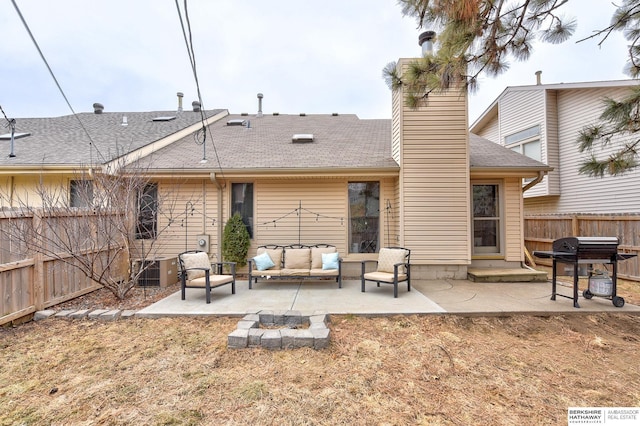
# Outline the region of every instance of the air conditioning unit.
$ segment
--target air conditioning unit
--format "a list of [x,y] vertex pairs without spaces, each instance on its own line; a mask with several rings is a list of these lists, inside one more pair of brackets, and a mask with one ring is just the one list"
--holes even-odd
[[139,277],[137,285],[141,287],[160,287],[165,288],[178,282],[178,271],[177,258],[173,257],[168,257],[164,258],[146,259],[143,261],[139,260],[135,262],[138,268],[144,265],[145,269]]

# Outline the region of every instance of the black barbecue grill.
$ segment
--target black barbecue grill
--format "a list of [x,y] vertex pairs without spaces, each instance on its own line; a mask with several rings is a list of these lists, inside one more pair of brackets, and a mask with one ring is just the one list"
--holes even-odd
[[[589,270],[592,271],[592,264],[612,264],[611,291],[610,297],[614,306],[621,308],[624,304],[624,299],[617,296],[616,286],[617,280],[617,261],[624,260],[637,256],[635,254],[623,253],[618,252],[619,241],[617,237],[567,237],[554,240],[551,251],[534,251],[534,256],[553,259],[552,293],[551,300],[556,300],[556,296],[572,298],[574,307],[579,308],[578,299],[578,264],[590,264]],[[573,296],[567,296],[557,293],[556,289],[557,269],[557,263],[573,264]],[[590,299],[594,294],[588,289],[582,293],[585,298]]]

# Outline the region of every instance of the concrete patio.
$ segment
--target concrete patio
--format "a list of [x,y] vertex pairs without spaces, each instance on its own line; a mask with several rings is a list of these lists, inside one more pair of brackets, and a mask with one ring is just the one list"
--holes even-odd
[[[236,294],[232,296],[230,286],[225,286],[213,289],[210,304],[206,304],[204,290],[187,288],[186,301],[181,299],[178,285],[175,293],[137,312],[136,317],[199,316],[213,315],[224,316],[240,316],[262,310],[314,312],[319,311],[331,314],[378,315],[403,314],[441,314],[494,315],[522,314],[543,315],[604,312],[640,314],[640,307],[627,303],[621,308],[614,307],[610,299],[595,297],[589,300],[583,298],[581,288],[579,300],[580,308],[574,308],[572,299],[559,297],[554,301],[550,300],[551,292],[551,282],[473,282],[466,280],[413,280],[411,292],[407,292],[406,283],[400,285],[398,298],[393,298],[393,287],[389,285],[378,287],[373,283],[367,283],[366,292],[362,294],[359,280],[343,280],[343,288],[339,289],[334,281],[281,281],[259,282],[249,291],[247,281],[237,281]],[[569,296],[573,293],[570,283],[558,283],[558,293]]]

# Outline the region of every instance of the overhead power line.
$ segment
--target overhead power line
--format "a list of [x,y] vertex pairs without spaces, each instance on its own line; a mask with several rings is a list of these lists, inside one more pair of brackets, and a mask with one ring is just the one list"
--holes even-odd
[[[180,22],[189,58],[191,68],[193,73],[197,91],[198,100],[201,106],[200,110],[202,127],[200,131],[202,133],[203,157],[203,161],[206,161],[206,145],[207,127],[205,123],[205,116],[204,112],[205,108],[202,99],[197,70],[195,56],[195,52],[193,46],[193,38],[188,11],[187,0],[184,0],[184,10],[185,20],[183,19],[178,0],[175,0],[176,7]],[[224,174],[213,138],[210,137],[214,152],[217,164],[223,178],[224,178]],[[185,28],[185,21],[186,21],[187,28]]]
[[92,155],[92,148],[95,149],[99,156],[104,160],[104,158],[98,149],[95,145],[91,136],[71,105],[64,91],[58,81],[49,64],[39,46],[28,25],[15,1],[16,0],[12,0],[12,3],[24,26],[30,37],[40,56],[47,68],[57,87],[69,108],[74,116],[78,121],[81,127],[89,139],[90,143],[90,163],[93,164]]

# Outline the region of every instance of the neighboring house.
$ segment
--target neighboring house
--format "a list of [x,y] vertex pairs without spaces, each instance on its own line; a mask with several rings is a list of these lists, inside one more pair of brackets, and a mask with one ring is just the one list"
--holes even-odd
[[227,112],[219,110],[200,112],[189,111],[123,112],[104,112],[101,104],[94,104],[94,112],[50,118],[26,118],[16,119],[12,153],[10,132],[0,135],[1,149],[5,152],[0,157],[0,208],[17,207],[24,205],[36,206],[41,202],[37,197],[38,187],[57,193],[63,204],[80,208],[87,197],[78,196],[81,191],[92,191],[91,180],[92,169],[103,168],[126,153],[133,151],[143,155],[175,141],[200,129],[202,120],[214,121]]
[[[150,198],[172,191],[170,203],[160,206],[156,226],[168,227],[161,236],[164,255],[172,256],[187,249],[201,248],[220,259],[223,226],[233,213],[241,212],[252,238],[251,256],[258,244],[327,243],[335,245],[345,260],[345,275],[359,275],[360,260],[374,258],[381,246],[403,246],[411,249],[412,275],[416,278],[467,278],[468,267],[520,267],[524,259],[522,180],[540,178],[552,168],[468,132],[467,97],[457,89],[442,93],[430,93],[427,106],[409,110],[401,101],[405,95],[400,91],[393,93],[393,119],[363,120],[354,115],[283,115],[279,114],[233,115],[218,110],[207,112],[207,137],[197,132],[201,127],[193,112],[177,112],[174,120],[154,122],[155,113],[127,113],[128,129],[121,127],[122,114],[80,114],[94,141],[108,161],[101,162],[103,169],[112,172],[144,171],[157,186]],[[26,153],[28,138],[20,140],[15,158],[1,160],[0,171],[15,194],[18,180],[25,183],[22,191],[47,171],[70,184],[75,170],[96,160],[86,154],[72,162],[62,157],[41,159],[47,143],[42,138],[40,156]],[[66,138],[56,138],[56,144],[75,144],[74,151],[90,152],[85,135],[78,128]],[[30,182],[25,181],[17,164],[28,159]],[[139,118],[142,123],[138,137],[128,135]],[[182,221],[172,221],[170,211],[184,212]],[[112,128],[100,127],[101,120],[111,117]],[[60,117],[68,122],[65,126],[75,126],[74,117]],[[151,137],[161,126],[175,126]],[[20,131],[36,131],[25,126]],[[37,121],[23,120],[33,126]],[[411,59],[401,59],[401,66]]]
[[[549,165],[554,169],[538,184],[524,193],[524,205],[526,214],[611,213],[636,213],[640,211],[640,199],[637,195],[640,182],[640,170],[635,170],[620,176],[595,178],[579,173],[580,166],[587,154],[579,153],[577,141],[580,130],[589,125],[596,123],[604,108],[603,101],[605,97],[619,99],[627,95],[630,88],[638,84],[638,80],[624,80],[577,83],[545,84],[526,86],[507,87],[470,127],[471,132]],[[610,146],[595,151],[596,156],[605,156],[614,151],[617,138]]]

